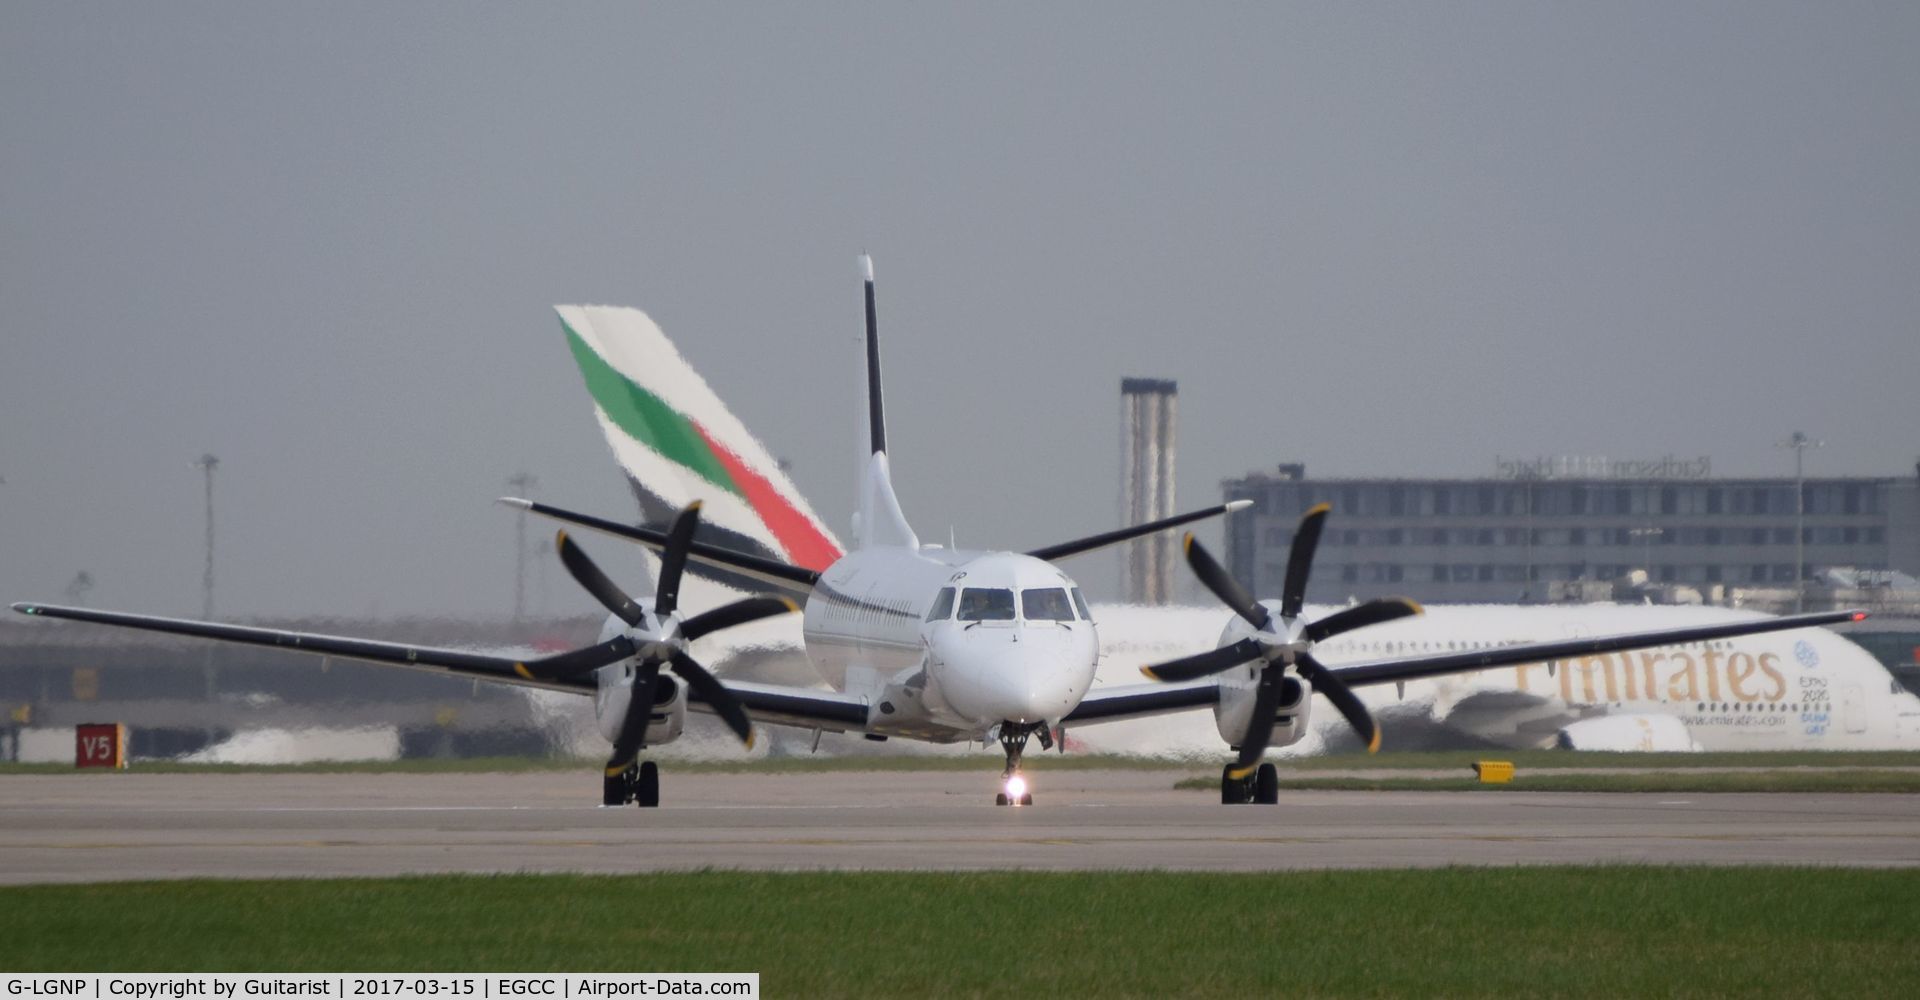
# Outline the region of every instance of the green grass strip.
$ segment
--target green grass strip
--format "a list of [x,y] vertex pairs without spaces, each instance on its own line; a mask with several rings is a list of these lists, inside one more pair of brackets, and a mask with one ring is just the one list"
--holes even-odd
[[1237,874],[1116,873],[800,874],[709,872],[622,877],[482,876],[333,881],[202,881],[0,888],[0,967],[12,971],[759,971],[765,996],[953,997],[1060,996],[1902,996],[1920,976],[1914,930],[1920,911],[1920,870],[1584,867]]
[[[1518,774],[1506,784],[1483,783],[1473,776],[1415,777],[1315,776],[1281,772],[1279,788],[1295,790],[1546,792],[1693,793],[1762,792],[1785,793],[1920,793],[1920,772],[1853,769],[1738,772],[1654,772],[1543,774]],[[1175,783],[1176,789],[1214,792],[1220,787],[1218,775],[1189,777]]]

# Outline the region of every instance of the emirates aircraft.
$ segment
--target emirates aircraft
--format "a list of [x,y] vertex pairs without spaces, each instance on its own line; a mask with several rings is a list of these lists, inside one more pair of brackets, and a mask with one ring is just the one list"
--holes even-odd
[[[1440,677],[1724,640],[1863,618],[1855,611],[1689,624],[1680,627],[1443,651],[1386,649],[1362,662],[1329,667],[1315,651],[1423,612],[1411,599],[1382,599],[1312,615],[1303,604],[1314,551],[1329,509],[1309,510],[1296,531],[1280,598],[1256,601],[1188,534],[1185,555],[1198,578],[1233,612],[1214,647],[1146,667],[1147,682],[1095,686],[1101,648],[1091,610],[1076,583],[1054,563],[1065,558],[1229,512],[1246,502],[1217,506],[1024,552],[959,550],[921,541],[902,512],[891,482],[871,260],[865,257],[867,411],[862,474],[850,550],[843,551],[774,464],[642,313],[625,309],[560,307],[560,318],[615,453],[632,477],[644,510],[667,499],[661,491],[693,493],[662,531],[508,497],[513,506],[636,541],[659,554],[653,597],[635,599],[601,571],[563,529],[557,553],[573,578],[611,613],[599,643],[563,654],[525,660],[466,651],[31,603],[12,605],[22,613],[284,648],[591,696],[611,753],[605,765],[604,805],[659,805],[658,767],[644,752],[680,737],[689,711],[715,714],[751,747],[756,723],[938,742],[997,741],[1006,759],[996,804],[1022,807],[1034,801],[1020,764],[1029,740],[1052,748],[1063,729],[1209,709],[1219,738],[1238,754],[1221,772],[1222,802],[1276,802],[1278,776],[1263,755],[1307,735],[1312,694],[1322,695],[1372,751],[1382,732],[1357,689],[1401,686]],[[693,655],[697,643],[718,631],[802,610],[804,654],[826,688],[719,679]],[[763,592],[690,615],[681,609],[680,589],[689,561]]]

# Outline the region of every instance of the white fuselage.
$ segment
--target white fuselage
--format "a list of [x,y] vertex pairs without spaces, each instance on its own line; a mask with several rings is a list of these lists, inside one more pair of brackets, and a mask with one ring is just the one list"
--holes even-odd
[[1058,723],[1092,687],[1099,642],[1076,585],[1050,563],[1019,554],[954,551],[934,546],[875,546],[848,553],[823,572],[804,608],[804,641],[809,662],[830,687],[869,698],[875,732],[950,739],[973,738],[1002,723]]
[[[1568,725],[1601,717],[1666,716],[1680,720],[1694,743],[1705,750],[1920,748],[1920,702],[1863,649],[1827,629],[1803,629],[1467,673],[1442,678],[1358,689],[1367,706],[1383,714],[1392,746],[1392,719],[1412,713],[1467,735],[1514,747],[1550,746]],[[1696,607],[1556,605],[1548,606],[1429,606],[1423,616],[1365,629],[1321,643],[1314,651],[1328,666],[1507,645],[1670,628],[1758,617],[1749,611]],[[1137,683],[1139,665],[1184,655],[1216,643],[1228,616],[1214,609],[1103,607],[1100,612],[1107,644],[1097,686]],[[1089,727],[1081,736],[1097,748],[1129,739],[1174,750],[1218,746],[1207,720],[1182,718],[1118,724],[1111,733]],[[1304,617],[1311,619],[1338,609],[1309,607]]]

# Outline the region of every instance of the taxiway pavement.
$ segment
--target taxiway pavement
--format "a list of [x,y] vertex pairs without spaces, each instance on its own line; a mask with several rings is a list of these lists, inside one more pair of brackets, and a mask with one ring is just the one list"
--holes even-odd
[[1035,808],[994,807],[994,768],[980,771],[664,774],[661,809],[598,808],[599,776],[566,772],[495,774],[97,774],[0,776],[0,884],[198,877],[315,877],[518,871],[618,873],[710,867],[767,870],[1175,869],[1235,870],[1582,863],[1920,865],[1920,796],[1888,794],[1661,794],[1282,791],[1279,806],[1221,806],[1214,792],[1172,789],[1184,772],[1145,770],[1039,772],[1034,775]]

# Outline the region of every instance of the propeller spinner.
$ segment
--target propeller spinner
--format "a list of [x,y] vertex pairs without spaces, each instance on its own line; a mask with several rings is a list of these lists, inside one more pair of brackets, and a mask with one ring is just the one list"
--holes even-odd
[[1235,764],[1227,776],[1240,781],[1252,774],[1268,747],[1288,668],[1328,699],[1367,744],[1369,752],[1378,752],[1381,730],[1355,693],[1311,654],[1312,645],[1345,632],[1422,613],[1421,605],[1405,597],[1372,600],[1307,623],[1300,620],[1312,562],[1330,505],[1322,503],[1305,513],[1294,535],[1277,612],[1267,603],[1257,602],[1189,533],[1184,540],[1188,563],[1202,583],[1250,627],[1252,633],[1239,641],[1193,656],[1142,668],[1144,674],[1159,681],[1178,682],[1215,674],[1255,660],[1261,661],[1252,715]]

